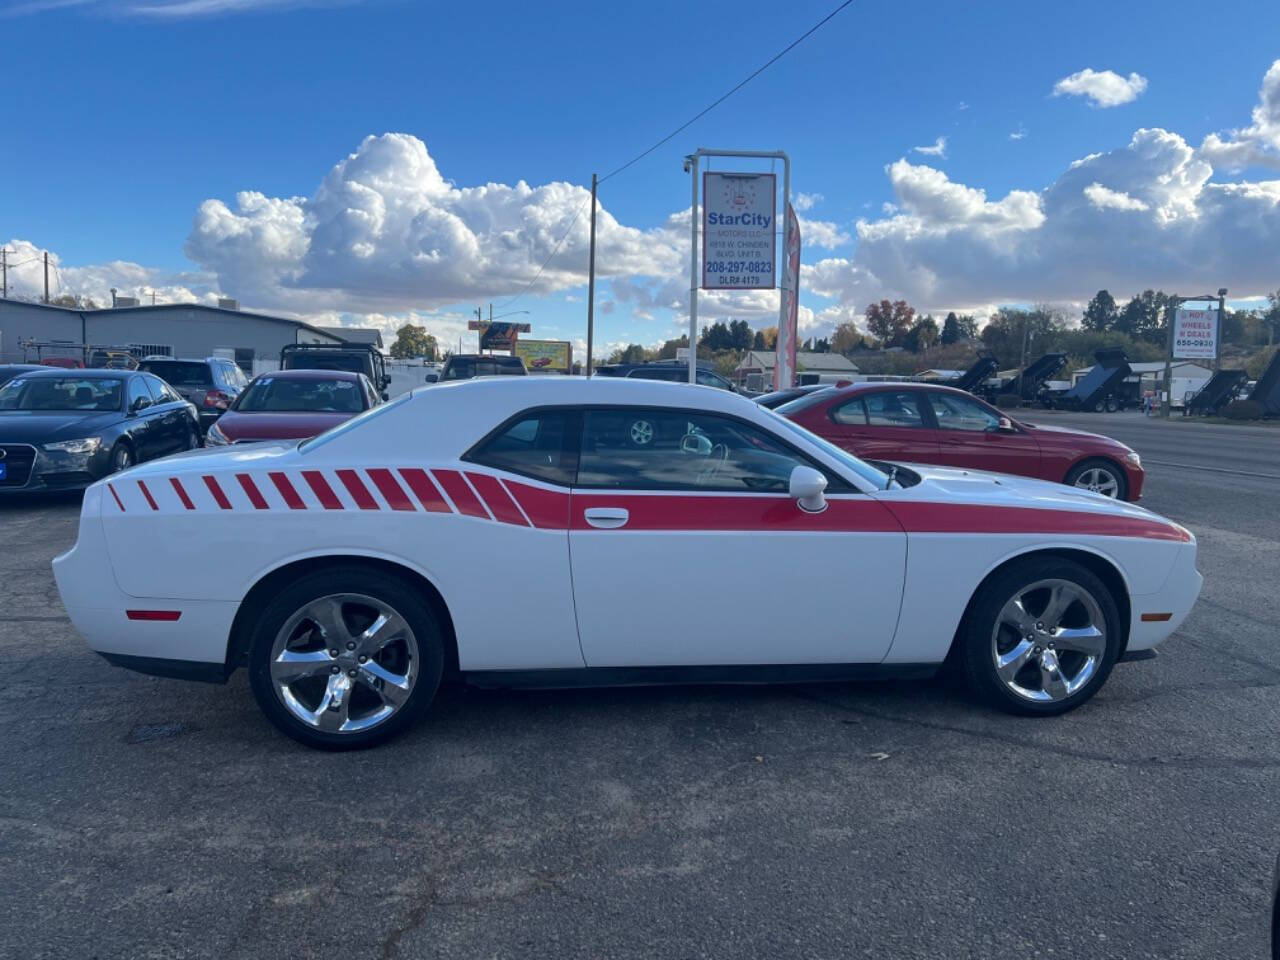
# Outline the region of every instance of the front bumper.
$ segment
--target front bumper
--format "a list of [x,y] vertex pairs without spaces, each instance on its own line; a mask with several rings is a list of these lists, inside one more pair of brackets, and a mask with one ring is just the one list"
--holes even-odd
[[[1131,614],[1127,653],[1149,650],[1167,638],[1178,629],[1194,606],[1203,585],[1203,578],[1196,568],[1196,542],[1192,542],[1180,545],[1173,567],[1160,590],[1147,594],[1135,594],[1130,597]],[[1162,617],[1167,614],[1169,619],[1156,620],[1144,619],[1144,615]]]
[[46,450],[38,446],[27,445],[34,449],[34,460],[26,474],[25,482],[0,482],[0,495],[8,493],[32,493],[82,490],[110,473],[110,451],[102,447],[91,453],[71,453]]

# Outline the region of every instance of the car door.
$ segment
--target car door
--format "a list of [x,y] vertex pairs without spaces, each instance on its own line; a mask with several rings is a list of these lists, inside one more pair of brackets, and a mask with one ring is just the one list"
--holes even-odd
[[[828,504],[821,514],[806,514],[788,494],[788,480],[795,465],[820,467],[773,433],[731,417],[673,408],[609,407],[584,411],[579,467],[570,505],[570,556],[579,635],[588,667],[852,663],[881,661],[891,644],[903,589],[906,537],[881,502],[852,488],[829,470]],[[658,438],[677,437],[641,446],[633,445],[631,423],[639,418],[655,423]]]
[[185,401],[170,387],[156,376],[147,374],[144,378],[153,398],[153,404],[147,412],[153,423],[156,457],[185,449],[188,432],[189,420]]
[[1028,476],[1038,476],[1040,464],[1040,449],[1035,439],[1010,421],[1007,429],[1001,429],[1002,414],[972,397],[957,393],[927,390],[924,394],[935,423],[939,452],[937,462],[946,465]]
[[828,415],[832,425],[827,437],[839,446],[864,459],[906,463],[938,463],[938,445],[916,390],[879,390],[858,393],[829,409]]
[[142,375],[133,375],[128,381],[126,396],[127,424],[126,431],[133,445],[136,459],[140,462],[150,459],[158,455],[158,446],[161,442],[157,436],[159,426],[150,414],[155,402],[154,398],[145,380]]

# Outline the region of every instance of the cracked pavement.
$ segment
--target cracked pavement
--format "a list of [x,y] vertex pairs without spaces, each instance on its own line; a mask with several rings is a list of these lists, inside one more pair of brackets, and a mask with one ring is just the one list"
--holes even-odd
[[[255,708],[242,671],[225,688],[144,677],[113,668],[88,651],[64,619],[47,562],[74,541],[77,501],[0,501],[0,652],[15,670],[0,709],[6,773],[0,779],[0,955],[28,958],[335,957],[942,957],[1240,958],[1265,956],[1271,873],[1280,844],[1280,593],[1280,525],[1275,481],[1247,473],[1280,475],[1280,431],[1146,422],[1137,417],[1043,415],[1037,419],[1112,433],[1150,458],[1184,466],[1150,465],[1145,504],[1195,531],[1206,581],[1201,603],[1155,661],[1120,665],[1094,702],[1060,719],[1030,720],[989,713],[943,682],[516,692],[447,688],[424,722],[396,743],[371,752],[338,756],[309,751],[276,734]],[[1238,475],[1190,468],[1226,464]]]

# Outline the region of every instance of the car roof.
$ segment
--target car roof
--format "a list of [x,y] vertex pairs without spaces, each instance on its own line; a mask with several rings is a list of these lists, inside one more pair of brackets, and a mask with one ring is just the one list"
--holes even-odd
[[98,379],[125,379],[140,373],[135,370],[125,370],[106,368],[67,368],[42,365],[32,369],[23,379],[50,378],[87,377]]
[[973,394],[963,390],[945,385],[911,381],[884,381],[868,382],[864,381],[835,389],[833,396],[839,396],[844,397],[864,393],[871,393],[891,390],[895,391],[908,390],[941,393],[948,393],[973,398]]
[[334,380],[357,381],[362,377],[363,373],[341,370],[300,368],[265,372],[254,378],[255,380],[264,378],[296,380]]

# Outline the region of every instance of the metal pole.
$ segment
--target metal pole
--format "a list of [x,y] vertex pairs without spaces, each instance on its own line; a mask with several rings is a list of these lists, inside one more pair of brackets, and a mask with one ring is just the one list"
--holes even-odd
[[1023,372],[1026,365],[1026,361],[1028,341],[1028,317],[1024,312],[1023,319],[1023,335],[1019,371],[1017,380],[1019,397],[1022,395],[1023,381]]
[[[785,260],[788,255],[790,232],[789,202],[790,194],[790,164],[789,155],[781,153],[784,164],[784,183],[782,212],[786,226],[782,232],[781,254],[783,262],[776,264],[781,273],[779,320],[779,338],[783,337],[785,332],[785,340],[779,339],[776,344],[784,344],[784,350],[778,350],[777,355],[785,364],[784,370],[786,381],[779,377],[779,389],[788,389],[794,385],[797,371],[791,368],[790,360],[792,349],[786,293],[787,287],[787,267]],[[793,295],[798,296],[798,289]]]
[[585,375],[591,377],[593,358],[594,302],[595,262],[596,240],[596,213],[598,178],[594,172],[592,176],[589,254],[588,310],[587,319],[587,343]]
[[44,254],[44,303],[49,304],[49,288],[48,265],[48,254],[46,250]]
[[1225,297],[1228,291],[1227,288],[1219,288],[1219,307],[1217,329],[1215,339],[1215,352],[1213,364],[1213,371],[1218,372],[1220,364],[1220,357],[1224,326],[1225,318]]
[[2,285],[2,292],[0,292],[0,298],[7,299],[7,248],[0,250],[0,264],[2,264],[2,272],[3,276]]
[[696,383],[697,341],[697,303],[699,283],[698,271],[698,183],[701,154],[700,150],[688,159],[691,172],[691,239],[689,328],[688,383]]
[[1181,298],[1175,294],[1169,298],[1170,312],[1167,325],[1167,336],[1165,366],[1163,381],[1163,398],[1161,410],[1162,418],[1168,419],[1171,413],[1172,397],[1172,357],[1174,346],[1174,329],[1177,311]]

